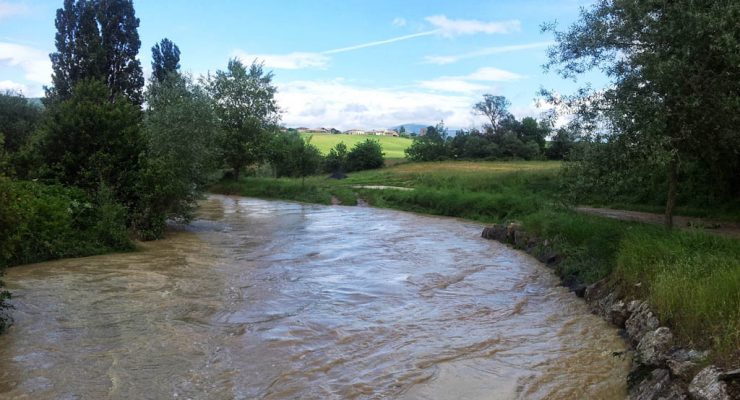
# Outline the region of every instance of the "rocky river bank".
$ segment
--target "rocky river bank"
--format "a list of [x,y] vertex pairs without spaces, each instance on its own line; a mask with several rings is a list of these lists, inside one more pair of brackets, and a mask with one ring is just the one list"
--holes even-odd
[[[740,398],[740,370],[725,371],[706,362],[709,352],[678,346],[669,327],[663,325],[646,301],[627,297],[608,278],[587,286],[571,277],[563,277],[563,284],[585,300],[591,311],[619,328],[630,347],[632,366],[628,379],[630,398],[638,400],[675,400],[684,399],[707,400],[728,400]],[[486,226],[481,237],[509,244],[534,256],[549,267],[555,267],[563,260],[563,255],[554,250],[549,240],[539,238],[526,232],[520,224]]]

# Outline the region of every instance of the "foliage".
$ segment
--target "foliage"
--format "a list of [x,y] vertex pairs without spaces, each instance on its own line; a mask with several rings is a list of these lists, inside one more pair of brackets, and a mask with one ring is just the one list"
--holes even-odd
[[162,82],[165,80],[168,75],[178,73],[180,66],[180,51],[177,45],[167,38],[166,37],[152,47],[152,63],[151,61],[153,79]]
[[147,106],[143,126],[143,133],[146,149],[142,155],[142,171],[137,187],[141,198],[136,210],[135,225],[141,236],[147,240],[162,237],[167,219],[182,222],[190,222],[197,202],[209,181],[209,177],[215,166],[215,147],[218,125],[210,98],[199,86],[193,84],[189,77],[177,74],[168,74],[162,82],[151,80],[146,95]]
[[557,31],[554,24],[543,27],[555,33],[556,45],[550,50],[548,67],[556,67],[564,77],[574,77],[594,68],[602,70],[612,78],[613,85],[599,94],[582,91],[565,102],[584,119],[602,118],[607,121],[610,135],[619,137],[613,151],[642,147],[660,150],[655,153],[643,152],[644,158],[631,158],[654,176],[664,170],[666,196],[666,225],[671,227],[673,210],[678,197],[681,164],[688,162],[700,164],[712,172],[709,176],[713,184],[707,186],[715,195],[727,197],[736,196],[740,181],[736,172],[740,165],[740,137],[736,131],[740,117],[736,111],[740,100],[740,32],[737,28],[740,5],[734,1],[688,0],[672,1],[602,0],[583,12],[579,21],[564,32]]
[[269,148],[268,160],[274,169],[275,177],[305,177],[314,174],[319,171],[321,165],[322,159],[321,155],[318,149],[309,142],[311,138],[305,139],[296,132],[281,132],[273,135]]
[[545,152],[546,158],[553,160],[562,160],[566,158],[573,147],[575,142],[575,140],[571,132],[564,128],[559,128],[556,132],[549,144]]
[[132,245],[128,238],[125,223],[125,210],[115,202],[109,190],[104,187],[90,195],[78,189],[52,185],[47,185],[26,181],[13,182],[0,177],[0,221],[3,225],[0,235],[0,265],[9,266],[59,258],[97,254],[114,250],[123,250],[130,249]]
[[22,94],[8,91],[4,93],[0,93],[0,132],[4,137],[4,149],[9,153],[14,153],[19,151],[29,140],[32,134],[38,125],[41,118],[42,110],[41,108],[29,102]]
[[489,124],[484,128],[488,133],[493,134],[498,133],[501,127],[502,121],[506,120],[510,115],[507,108],[512,104],[503,96],[496,96],[489,94],[483,94],[483,100],[475,104],[473,108],[476,114],[484,116],[489,120]]
[[218,70],[214,77],[209,76],[206,82],[208,91],[214,100],[223,133],[219,145],[222,161],[232,169],[237,180],[240,172],[245,166],[261,162],[266,159],[266,148],[269,141],[268,131],[279,121],[279,111],[275,98],[276,88],[272,84],[272,72],[264,73],[262,64],[253,62],[248,69],[237,59],[231,59],[225,71]]
[[325,158],[324,167],[326,172],[334,173],[335,172],[345,172],[347,169],[347,160],[348,154],[347,147],[343,142],[339,142],[335,147],[331,149]]
[[447,136],[447,131],[442,122],[436,126],[430,126],[426,128],[425,134],[414,138],[411,146],[405,150],[406,156],[410,161],[438,161],[448,158],[448,152],[445,144],[445,140]]
[[139,20],[135,15],[132,0],[65,0],[63,8],[57,10],[55,23],[57,30],[55,38],[56,51],[50,55],[53,69],[52,79],[53,87],[47,90],[47,98],[54,100],[65,100],[71,98],[75,85],[86,80],[96,80],[104,82],[110,92],[111,100],[121,95],[137,106],[142,103],[143,73],[137,56],[140,45],[138,32]]
[[378,141],[370,139],[367,139],[363,142],[357,143],[347,154],[347,172],[364,170],[382,168],[384,161],[384,154],[382,150],[382,147]]
[[40,129],[39,153],[43,156],[44,165],[40,177],[66,185],[79,187],[91,193],[95,192],[103,186],[109,187],[114,193],[117,200],[126,207],[133,208],[139,196],[135,189],[139,170],[139,155],[144,147],[139,128],[140,113],[139,108],[127,101],[108,101],[109,91],[103,84],[97,81],[82,81],[74,88],[71,99],[51,105]]

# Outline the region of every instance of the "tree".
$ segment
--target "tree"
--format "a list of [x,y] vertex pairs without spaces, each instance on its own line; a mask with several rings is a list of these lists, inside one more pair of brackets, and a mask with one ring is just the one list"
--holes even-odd
[[109,101],[123,96],[135,105],[141,105],[144,80],[140,62],[136,59],[140,46],[138,31],[139,19],[135,17],[132,0],[65,0],[63,8],[57,10],[55,43],[57,51],[51,54],[53,87],[47,90],[47,97],[53,100],[57,99],[62,100],[69,99],[76,84],[84,80],[102,80],[109,89]]
[[29,102],[22,94],[7,91],[4,93],[0,93],[0,134],[4,135],[4,150],[10,153],[15,153],[27,142],[38,125],[41,118],[42,108]]
[[377,140],[367,139],[365,141],[356,143],[347,155],[347,171],[355,171],[371,169],[376,169],[382,167],[384,163],[384,154],[382,150],[382,147]]
[[614,135],[628,152],[638,146],[661,150],[646,155],[645,164],[661,164],[665,165],[667,188],[665,215],[665,226],[670,228],[679,188],[680,168],[682,163],[696,161],[712,170],[716,190],[736,195],[740,181],[736,172],[740,164],[740,136],[735,133],[740,120],[737,110],[740,98],[740,32],[737,28],[737,17],[740,13],[740,2],[729,0],[679,0],[675,1],[601,0],[588,10],[583,10],[579,21],[564,32],[557,31],[553,23],[542,28],[555,33],[556,45],[549,50],[548,68],[557,67],[560,74],[566,77],[574,77],[592,69],[600,69],[612,78],[613,84],[598,96],[578,96],[586,118],[595,109],[608,120]]
[[325,159],[325,168],[326,172],[333,173],[344,173],[347,169],[347,160],[348,152],[347,147],[344,142],[340,142],[331,148]]
[[510,105],[510,102],[503,96],[496,96],[489,94],[483,94],[483,100],[474,105],[474,113],[484,116],[489,119],[489,123],[488,127],[491,134],[499,134],[500,122],[510,115],[507,109]]
[[143,124],[143,137],[146,147],[141,157],[142,173],[137,185],[141,198],[136,211],[136,228],[145,239],[159,238],[163,234],[166,220],[189,222],[193,216],[193,212],[209,181],[209,177],[215,168],[215,142],[218,124],[210,99],[203,89],[193,83],[188,75],[170,74],[163,81],[151,80],[146,93],[147,107]]
[[436,126],[430,126],[425,129],[425,134],[414,138],[411,146],[404,150],[406,157],[413,161],[436,161],[444,159],[448,157],[448,153],[445,141],[447,135],[447,131],[442,121]]
[[209,76],[207,80],[207,88],[216,104],[216,113],[220,120],[222,132],[220,147],[223,162],[233,169],[234,177],[238,180],[241,170],[248,165],[261,162],[267,157],[266,146],[269,140],[268,132],[270,127],[276,125],[279,120],[279,111],[275,98],[276,88],[272,84],[273,73],[264,73],[262,64],[253,62],[248,70],[238,59],[231,59],[225,71],[218,70],[214,77]]
[[310,144],[311,137],[304,139],[300,134],[295,131],[289,131],[287,132],[279,132],[272,136],[268,154],[268,160],[272,166],[275,173],[275,177],[299,177],[304,178],[318,172],[322,159],[320,152],[316,146]]
[[574,145],[574,139],[568,130],[564,128],[560,128],[553,137],[548,148],[546,150],[546,155],[548,159],[560,160],[564,160]]
[[180,67],[180,51],[177,45],[165,37],[159,43],[152,47],[152,60],[151,64],[152,68],[152,75],[156,80],[160,82],[164,81],[167,75],[178,72]]
[[50,105],[47,116],[40,127],[40,141],[37,146],[45,164],[40,177],[67,185],[80,187],[93,194],[105,186],[112,189],[117,200],[125,206],[133,209],[138,200],[139,195],[136,190],[139,168],[139,155],[143,149],[139,125],[141,113],[138,107],[126,101],[109,101],[109,90],[101,81],[92,80],[79,82],[74,88],[70,99]]
[[57,10],[55,22],[57,32],[55,36],[55,44],[57,51],[50,55],[52,66],[52,88],[47,88],[47,98],[65,100],[71,97],[73,88],[77,83],[85,79],[104,79],[106,68],[98,24],[96,17],[96,10],[94,1],[78,0],[65,0],[62,8]]

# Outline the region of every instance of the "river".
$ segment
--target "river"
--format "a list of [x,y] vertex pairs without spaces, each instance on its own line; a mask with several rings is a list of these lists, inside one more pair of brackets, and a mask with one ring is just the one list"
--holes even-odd
[[200,208],[199,219],[161,241],[144,243],[142,251],[57,261],[11,268],[4,279],[13,294],[15,324],[0,340],[0,398],[7,399],[293,399],[397,398],[410,399],[625,399],[629,360],[618,354],[626,349],[616,330],[589,313],[585,304],[559,285],[551,271],[526,254],[480,238],[481,224],[372,208],[312,205],[212,195]]

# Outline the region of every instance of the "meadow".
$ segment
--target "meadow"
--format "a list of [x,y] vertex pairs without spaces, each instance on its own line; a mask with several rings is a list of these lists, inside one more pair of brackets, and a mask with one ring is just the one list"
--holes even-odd
[[[630,297],[648,300],[663,322],[672,328],[680,344],[711,348],[713,361],[729,365],[740,356],[740,241],[698,231],[666,230],[659,226],[614,220],[574,212],[561,196],[560,163],[549,161],[450,162],[406,163],[376,170],[353,173],[345,180],[335,180],[320,176],[307,178],[304,183],[297,179],[245,178],[239,182],[222,182],[213,187],[214,192],[327,204],[339,201],[345,205],[355,205],[358,197],[375,206],[429,214],[457,217],[488,223],[521,222],[526,230],[550,242],[552,247],[565,256],[555,270],[563,279],[588,284],[604,279]],[[395,186],[414,189],[409,191],[361,188],[373,185]]]
[[311,137],[311,143],[318,148],[322,155],[327,155],[330,149],[336,146],[338,143],[343,142],[350,149],[357,143],[362,142],[369,138],[375,140],[379,141],[383,149],[385,158],[388,159],[401,159],[405,157],[404,150],[411,145],[413,139],[388,136],[362,135],[334,134],[304,133],[301,134],[304,138]]

